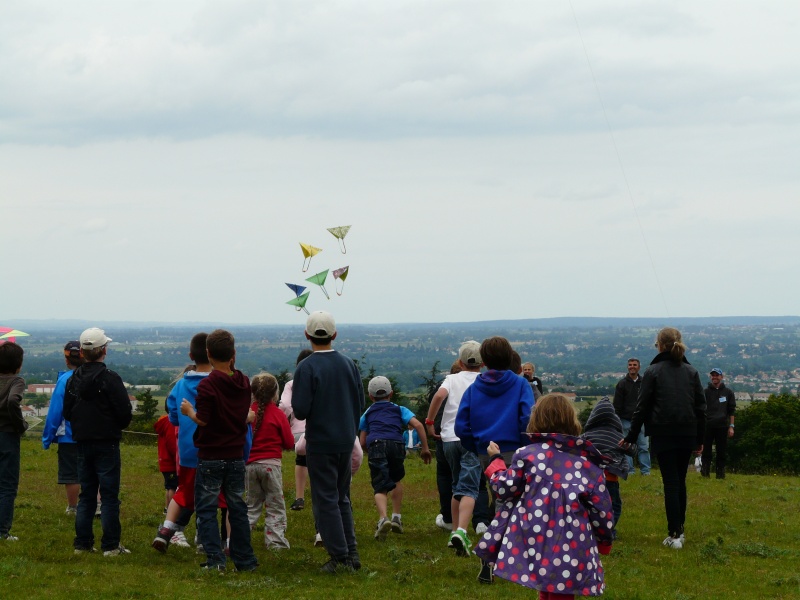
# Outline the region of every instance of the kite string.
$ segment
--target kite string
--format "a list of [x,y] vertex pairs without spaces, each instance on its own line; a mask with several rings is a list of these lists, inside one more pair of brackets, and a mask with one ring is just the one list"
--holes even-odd
[[656,269],[654,260],[651,252],[631,189],[628,180],[626,173],[610,122],[608,118],[600,89],[589,56],[574,7],[571,0],[569,2],[570,6],[587,63],[594,85],[616,156],[639,229],[642,239],[661,298],[665,308],[667,317],[670,317],[670,313],[659,277]]

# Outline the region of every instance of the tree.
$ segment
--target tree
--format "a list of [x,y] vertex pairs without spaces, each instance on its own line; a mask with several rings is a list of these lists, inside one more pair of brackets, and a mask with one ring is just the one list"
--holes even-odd
[[35,409],[38,417],[40,414],[40,410],[48,403],[48,399],[47,395],[43,394],[37,394],[27,402],[27,403]]
[[150,390],[148,389],[140,393],[135,396],[138,402],[138,406],[136,418],[140,421],[146,423],[154,421],[158,408],[158,403],[157,399],[153,397]]
[[284,368],[276,375],[276,379],[278,383],[279,389],[279,395],[282,394],[284,389],[286,385],[292,378],[293,374],[290,374],[288,370]]

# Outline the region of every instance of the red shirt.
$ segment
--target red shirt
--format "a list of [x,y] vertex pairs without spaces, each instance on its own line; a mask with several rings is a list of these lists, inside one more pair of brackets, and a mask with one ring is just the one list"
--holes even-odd
[[[253,441],[249,457],[248,464],[259,460],[281,458],[283,450],[293,449],[295,445],[293,435],[287,418],[283,412],[272,403],[268,403],[265,407],[262,421],[257,431],[255,429],[255,421],[251,426],[253,430]],[[258,403],[253,403],[251,409],[258,414]]]
[[177,428],[171,424],[167,415],[162,415],[154,424],[154,428],[158,435],[158,460],[160,472],[176,472],[177,441],[176,430]]

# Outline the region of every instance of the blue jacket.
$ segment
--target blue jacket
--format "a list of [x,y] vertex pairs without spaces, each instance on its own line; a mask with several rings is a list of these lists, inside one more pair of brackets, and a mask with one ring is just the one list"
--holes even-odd
[[181,401],[185,398],[196,408],[195,404],[198,384],[209,374],[189,371],[174,385],[167,398],[166,402],[170,422],[179,427],[178,434],[178,444],[179,464],[184,467],[197,468],[198,460],[198,451],[194,444],[193,436],[197,427],[196,423],[181,413],[180,408]]
[[59,372],[56,386],[52,394],[42,434],[42,444],[44,449],[48,449],[52,443],[75,443],[72,437],[72,433],[71,424],[63,418],[64,397],[67,382],[74,372],[73,370]]
[[510,371],[489,370],[480,374],[464,393],[456,418],[455,427],[455,434],[459,437],[464,448],[478,454],[485,455],[489,441],[494,441],[500,448],[501,452],[514,451],[530,443],[526,431],[534,403],[532,390],[528,381]]
[[402,443],[404,439],[403,432],[407,430],[408,423],[415,416],[411,409],[383,400],[374,402],[365,412],[362,416],[359,423],[359,430],[367,433],[366,440],[367,447],[375,440],[388,440]]

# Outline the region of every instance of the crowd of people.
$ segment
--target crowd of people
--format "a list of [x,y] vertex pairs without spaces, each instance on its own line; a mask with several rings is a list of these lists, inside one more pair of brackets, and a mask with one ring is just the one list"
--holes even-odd
[[[274,549],[289,548],[281,462],[283,451],[295,450],[295,498],[289,509],[304,510],[306,482],[310,482],[316,541],[330,556],[320,570],[333,574],[361,569],[351,504],[351,478],[367,454],[377,516],[375,540],[403,531],[402,508],[405,455],[416,447],[424,464],[432,461],[428,440],[435,440],[437,485],[441,505],[435,523],[450,532],[447,544],[458,555],[480,557],[479,582],[490,583],[497,576],[534,589],[545,599],[601,594],[605,586],[601,556],[610,553],[623,508],[619,482],[635,472],[637,462],[642,476],[651,475],[651,454],[656,456],[663,483],[667,530],[664,546],[679,550],[686,542],[686,471],[693,453],[700,457],[702,475],[709,477],[713,443],[716,447],[716,478],[725,478],[726,441],[734,435],[735,394],[723,384],[723,371],[715,367],[704,390],[697,370],[686,360],[686,348],[678,329],[662,328],[655,341],[658,353],[641,376],[639,359],[631,357],[612,397],[597,402],[583,427],[572,403],[564,394],[545,393],[532,363],[524,363],[506,338],[498,336],[463,343],[449,373],[431,398],[424,424],[407,408],[394,403],[391,382],[385,376],[372,377],[366,391],[372,403],[367,407],[357,364],[332,347],[338,334],[333,315],[319,310],[308,317],[304,334],[311,347],[299,354],[294,375],[281,394],[276,377],[262,372],[250,379],[235,367],[236,349],[233,334],[221,329],[193,336],[189,348],[191,364],[175,382],[165,402],[165,416],[158,420],[159,468],[164,477],[165,515],[151,546],[164,554],[170,545],[190,546],[183,531],[196,513],[197,547],[206,557],[203,570],[225,571],[229,557],[238,572],[258,569],[250,534],[264,512],[264,545]],[[120,439],[133,414],[122,379],[104,364],[110,339],[100,328],[89,328],[63,348],[66,370],[58,377],[42,435],[43,448],[58,445],[58,483],[65,486],[67,514],[75,516],[74,553],[95,553],[94,518],[99,511],[103,556],[124,556],[119,515]],[[17,541],[11,530],[20,469],[20,438],[28,427],[21,413],[23,348],[11,342],[0,345],[0,541]],[[471,524],[478,543],[468,537]]]

